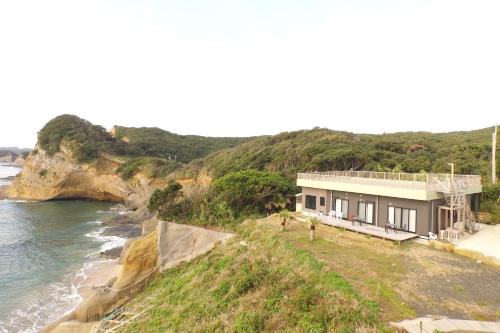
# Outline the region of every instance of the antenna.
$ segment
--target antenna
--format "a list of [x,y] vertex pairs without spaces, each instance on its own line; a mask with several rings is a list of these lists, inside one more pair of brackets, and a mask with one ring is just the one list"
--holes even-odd
[[496,151],[497,131],[497,125],[495,125],[493,134],[492,135],[492,149],[491,168],[492,166],[491,172],[491,176],[492,184],[496,184]]

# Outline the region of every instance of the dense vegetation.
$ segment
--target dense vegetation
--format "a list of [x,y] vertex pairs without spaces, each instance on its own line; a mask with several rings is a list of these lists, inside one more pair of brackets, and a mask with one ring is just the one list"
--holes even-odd
[[[311,171],[346,170],[361,170],[407,172],[411,173],[427,172],[450,173],[448,162],[455,163],[455,173],[470,174],[480,174],[485,185],[490,181],[491,132],[490,128],[475,131],[444,133],[411,132],[376,135],[342,132],[319,128],[314,129],[282,133],[274,136],[260,137],[232,148],[216,152],[203,159],[195,160],[179,172],[179,177],[194,177],[202,170],[207,170],[215,178],[241,170],[260,170],[277,172],[286,176],[292,183],[298,172]],[[481,209],[492,214],[488,219],[492,222],[500,222],[500,209],[493,194],[482,198]],[[497,163],[497,173],[500,173],[500,159]]]
[[211,137],[207,137],[191,135],[179,135],[157,128],[131,128],[116,126],[113,129],[114,136],[119,139],[127,142],[127,146],[126,154],[129,156],[151,156],[169,159],[174,159],[180,162],[185,163],[189,162],[194,159],[202,157],[219,150],[232,147],[247,141],[252,138]]
[[[490,176],[491,130],[489,128],[475,131],[444,133],[410,132],[377,135],[367,134],[356,134],[320,128],[282,133],[274,136],[260,137],[235,147],[214,153],[199,161],[194,161],[186,172],[195,172],[203,167],[211,171],[215,177],[234,171],[249,169],[276,171],[293,178],[297,172],[309,171],[348,170],[397,171],[406,172],[450,172],[447,162],[454,162],[456,173],[473,174],[481,174],[485,180]],[[500,172],[500,162],[496,167]]]
[[285,208],[291,209],[296,188],[288,178],[274,172],[251,170],[244,170],[228,174],[215,180],[210,188],[187,195],[183,193],[181,183],[171,180],[166,188],[156,190],[150,198],[148,208],[151,212],[158,211],[160,217],[167,220],[201,225],[230,226],[242,221],[244,217],[256,214],[260,215],[273,213]]
[[237,212],[246,211],[255,211],[259,213],[272,213],[291,205],[291,199],[296,193],[297,189],[288,179],[276,172],[249,170],[243,170],[228,174],[215,180],[213,185],[214,191],[219,200],[226,202]]
[[133,320],[120,330],[124,332],[279,332],[340,332],[371,331],[375,328],[382,329],[378,304],[362,296],[343,278],[307,251],[297,248],[272,233],[267,233],[252,221],[238,228],[238,235],[227,244],[216,248],[208,254],[168,270],[157,279],[147,290],[132,301],[127,310],[136,313],[152,306],[145,314]]
[[137,157],[126,160],[117,170],[118,174],[124,179],[128,179],[132,177],[136,174],[140,172],[146,176],[150,178],[162,178],[167,176],[175,170],[181,167],[181,163],[177,162],[177,161],[154,157]]
[[218,150],[231,147],[249,140],[251,138],[218,138],[186,135],[186,136],[179,135],[156,128],[129,128],[117,126],[113,128],[113,135],[100,126],[94,125],[88,121],[73,115],[64,114],[51,120],[41,129],[38,135],[38,145],[51,156],[60,150],[62,144],[71,150],[78,161],[83,162],[90,162],[94,160],[102,153],[107,153],[120,156],[126,159],[126,163],[118,171],[121,176],[126,179],[131,177],[138,172],[143,172],[148,176],[154,178],[164,177],[179,167],[182,163],[186,163]]
[[73,115],[61,115],[51,120],[42,128],[38,134],[38,145],[43,149],[51,156],[60,150],[61,144],[66,145],[72,152],[77,160],[81,162],[86,162],[91,161],[98,157],[101,152],[106,152],[120,154],[124,153],[124,145],[111,136],[102,126],[94,125],[88,121]]
[[494,224],[500,223],[500,183],[494,184],[496,185],[491,184],[483,186],[483,190],[480,197],[480,208],[483,214],[483,220]]

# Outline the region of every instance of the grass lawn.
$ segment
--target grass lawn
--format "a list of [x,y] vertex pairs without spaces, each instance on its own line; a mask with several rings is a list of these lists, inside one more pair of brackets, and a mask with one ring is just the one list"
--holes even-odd
[[405,243],[401,245],[373,237],[323,225],[317,228],[317,238],[313,243],[308,240],[308,229],[306,224],[294,221],[288,225],[285,232],[279,232],[279,221],[275,216],[258,221],[262,227],[288,241],[296,248],[305,249],[349,281],[363,295],[378,302],[381,307],[383,320],[396,321],[417,316],[434,315],[443,315],[453,318],[462,318],[482,320],[499,320],[500,296],[500,270],[454,254],[439,251],[424,245],[413,242]]

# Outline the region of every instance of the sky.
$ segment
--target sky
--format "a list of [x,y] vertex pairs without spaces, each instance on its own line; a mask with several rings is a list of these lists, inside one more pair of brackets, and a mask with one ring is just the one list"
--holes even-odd
[[47,121],[60,114],[74,114],[110,129],[113,125],[134,126],[156,126],[176,133],[215,136],[244,136],[276,133],[318,126],[361,133],[377,133],[401,131],[429,131],[436,132],[477,129],[492,126],[500,120],[500,0],[405,1],[265,0],[96,1],[0,0],[0,146],[34,147],[37,132]]

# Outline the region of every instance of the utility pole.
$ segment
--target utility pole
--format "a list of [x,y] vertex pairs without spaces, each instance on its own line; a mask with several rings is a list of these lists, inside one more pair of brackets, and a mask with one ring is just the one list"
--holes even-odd
[[450,210],[450,227],[453,228],[454,222],[454,213],[453,209],[454,203],[454,163],[446,163],[451,166],[451,172],[450,187],[451,191]]
[[496,151],[497,131],[497,125],[495,125],[494,131],[492,135],[492,154],[491,165],[492,169],[491,172],[491,176],[492,184],[496,184]]

